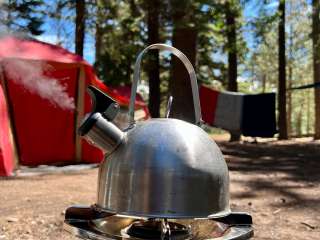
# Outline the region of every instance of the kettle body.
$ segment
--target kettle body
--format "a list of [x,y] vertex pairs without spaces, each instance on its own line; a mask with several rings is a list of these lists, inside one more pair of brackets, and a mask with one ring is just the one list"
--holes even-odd
[[117,149],[107,156],[100,167],[99,174],[97,207],[118,214],[160,218],[195,218],[221,216],[229,214],[229,179],[227,166],[221,152],[215,143],[210,138],[205,131],[195,125],[176,119],[153,119],[139,123],[127,132],[125,142],[119,145]]
[[[192,65],[185,55],[177,49],[163,44],[153,44],[142,51],[136,61],[129,108],[129,125],[127,129],[122,131],[113,124],[112,120],[116,114],[117,104],[97,90],[91,89],[92,96],[95,101],[95,110],[84,122],[80,128],[81,135],[101,148],[106,151],[106,157],[99,169],[97,202],[95,206],[98,210],[125,215],[139,216],[151,218],[193,218],[222,217],[230,214],[229,201],[229,178],[227,165],[219,148],[206,132],[201,127],[201,116],[199,96],[196,76]],[[140,68],[142,55],[150,49],[156,49],[170,51],[182,61],[190,75],[195,115],[195,124],[176,119],[168,118],[170,112],[166,113],[167,118],[158,118],[136,123],[134,117],[134,109],[137,86],[140,76]]]

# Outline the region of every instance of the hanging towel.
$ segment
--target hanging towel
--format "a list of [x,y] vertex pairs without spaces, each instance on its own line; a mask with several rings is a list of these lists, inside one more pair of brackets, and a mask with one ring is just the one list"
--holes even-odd
[[202,117],[203,121],[211,125],[213,125],[214,120],[215,118],[215,114],[217,105],[217,101],[219,93],[219,92],[215,90],[208,87],[202,85],[199,90],[200,100],[201,109]]
[[215,126],[229,131],[233,133],[241,133],[242,113],[243,100],[244,94],[240,93],[232,92],[221,92],[218,97],[217,104],[213,126]]
[[275,93],[264,93],[260,94],[248,94],[244,96],[243,101],[243,106],[242,129],[242,133],[244,136],[259,137],[273,137],[276,132],[277,134],[276,126],[275,105],[276,97]]
[[203,120],[209,125],[223,129],[233,133],[243,134],[244,136],[259,137],[273,137],[275,133],[277,133],[276,127],[275,108],[275,93],[250,94],[246,94],[234,92],[219,92],[206,86],[200,86],[200,98]]

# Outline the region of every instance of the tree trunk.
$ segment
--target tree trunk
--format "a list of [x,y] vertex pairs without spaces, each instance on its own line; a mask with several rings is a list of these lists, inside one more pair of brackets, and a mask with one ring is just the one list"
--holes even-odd
[[[292,118],[292,91],[287,92],[288,102],[287,121],[287,129],[289,137],[291,134],[292,136],[292,130],[291,126]],[[289,68],[288,84],[289,90],[292,86],[292,74],[293,68],[292,70],[291,62]]]
[[311,106],[310,101],[310,90],[307,90],[307,104],[306,102],[307,108],[307,128],[306,126],[307,130],[307,135],[310,135],[310,116],[311,108],[310,104]]
[[303,105],[302,103],[301,107],[298,112],[297,119],[297,135],[298,137],[302,137],[302,112],[304,108],[303,109]]
[[102,21],[101,10],[100,6],[98,4],[97,9],[97,19],[95,25],[96,30],[95,35],[95,62],[98,63],[99,63],[101,58],[102,42],[103,30],[101,24]]
[[96,24],[95,42],[95,66],[97,71],[99,65],[100,65],[101,58],[102,42],[102,33],[103,35],[102,29],[98,26],[97,25],[99,24]]
[[76,18],[75,23],[76,21],[75,38],[75,53],[81,56],[83,56],[84,41],[85,33],[85,0],[77,0],[76,3]]
[[[293,64],[294,58],[293,54],[294,36],[293,30],[291,25],[289,31],[289,39],[288,43],[289,47],[289,53],[288,59],[289,57],[288,66],[288,87],[290,90],[292,86],[293,76]],[[288,101],[287,102],[287,131],[288,137],[291,137],[292,133],[292,91],[289,91],[285,94],[287,94]]]
[[264,74],[262,76],[262,93],[265,93],[266,89],[267,76],[268,75]]
[[227,0],[226,7],[226,13],[227,35],[227,39],[228,61],[228,90],[231,91],[237,92],[238,91],[237,78],[237,49],[236,28],[236,22],[235,15],[233,11],[230,6],[229,2]]
[[[320,5],[319,0],[313,0],[312,3],[313,10],[312,15],[312,30],[313,52],[313,73],[314,83],[320,82],[320,37],[319,39],[320,33],[320,21],[319,17],[320,9]],[[320,88],[315,88],[315,133],[314,138],[316,139],[320,139]]]
[[[197,36],[197,31],[195,27],[192,27],[188,24],[194,23],[194,12],[190,1],[183,1],[171,0],[172,10],[173,29],[172,38],[172,44],[186,55],[195,68],[196,62]],[[171,54],[172,58],[171,69],[171,74],[169,82],[169,92],[173,97],[173,102],[170,114],[170,117],[176,118],[195,123],[193,98],[190,79],[188,72],[180,60]]]
[[279,139],[286,139],[288,138],[287,133],[287,121],[286,116],[287,118],[286,109],[286,66],[285,43],[285,0],[279,0],[279,8],[278,10],[280,15],[279,24],[279,34],[278,38],[279,50],[278,62],[279,60],[278,70],[279,74],[278,87],[278,108],[279,114],[278,119],[279,135]]
[[[228,84],[227,89],[230,91],[237,92],[238,90],[237,77],[237,47],[236,18],[236,14],[234,10],[230,4],[228,0],[226,3],[226,16],[227,36],[227,40],[228,62]],[[230,132],[231,137],[229,141],[239,141],[241,137],[241,134],[237,133]]]
[[[190,78],[188,73],[186,69],[180,60],[172,55],[172,75],[170,81],[171,93],[173,97],[173,102],[170,116],[176,118],[195,123],[194,108],[192,92]],[[185,54],[188,58],[194,67],[196,62],[196,54],[197,32],[195,28],[182,27],[176,26],[174,27],[172,40],[173,46],[177,48]]]
[[[156,51],[150,51],[150,59],[147,70],[148,74],[149,84],[149,110],[152,117],[156,118],[160,117],[160,78],[159,53],[156,49]],[[152,1],[147,1],[147,10],[148,40],[148,45],[160,42],[159,41],[159,4],[160,4],[159,0]]]

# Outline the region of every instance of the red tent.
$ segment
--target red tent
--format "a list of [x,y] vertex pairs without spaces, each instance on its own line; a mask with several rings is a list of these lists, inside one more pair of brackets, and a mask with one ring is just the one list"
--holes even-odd
[[12,141],[10,127],[10,122],[8,114],[8,110],[6,100],[2,86],[0,84],[0,176],[6,176],[10,174],[13,170],[14,166],[13,158],[14,159],[13,143]]
[[[60,47],[31,39],[23,39],[10,36],[0,39],[0,87],[0,133],[0,175],[7,175],[11,173],[15,155],[15,161],[23,165],[33,166],[43,164],[52,164],[78,162],[88,162],[93,163],[102,161],[102,152],[80,139],[76,131],[85,113],[90,112],[90,99],[85,90],[88,84],[95,85],[110,95],[122,105],[128,105],[129,101],[128,97],[119,95],[113,90],[105,86],[102,82],[98,80],[91,65],[77,55],[71,53]],[[136,101],[136,107],[146,108],[146,104],[142,101]],[[13,138],[9,139],[12,134]]]

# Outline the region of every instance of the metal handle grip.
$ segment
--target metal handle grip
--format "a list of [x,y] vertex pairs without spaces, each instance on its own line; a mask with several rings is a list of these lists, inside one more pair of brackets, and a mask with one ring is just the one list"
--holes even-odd
[[134,110],[137,88],[138,83],[140,79],[140,71],[141,61],[144,54],[150,49],[155,49],[162,50],[170,52],[180,59],[186,68],[189,74],[191,81],[193,99],[195,115],[196,124],[201,124],[201,112],[199,96],[197,80],[195,72],[193,67],[191,63],[187,57],[183,53],[177,49],[171,46],[164,44],[152,44],[144,49],[138,56],[135,63],[134,69],[133,84],[132,84],[130,101],[129,110],[129,121],[130,125],[135,124],[134,115]]

